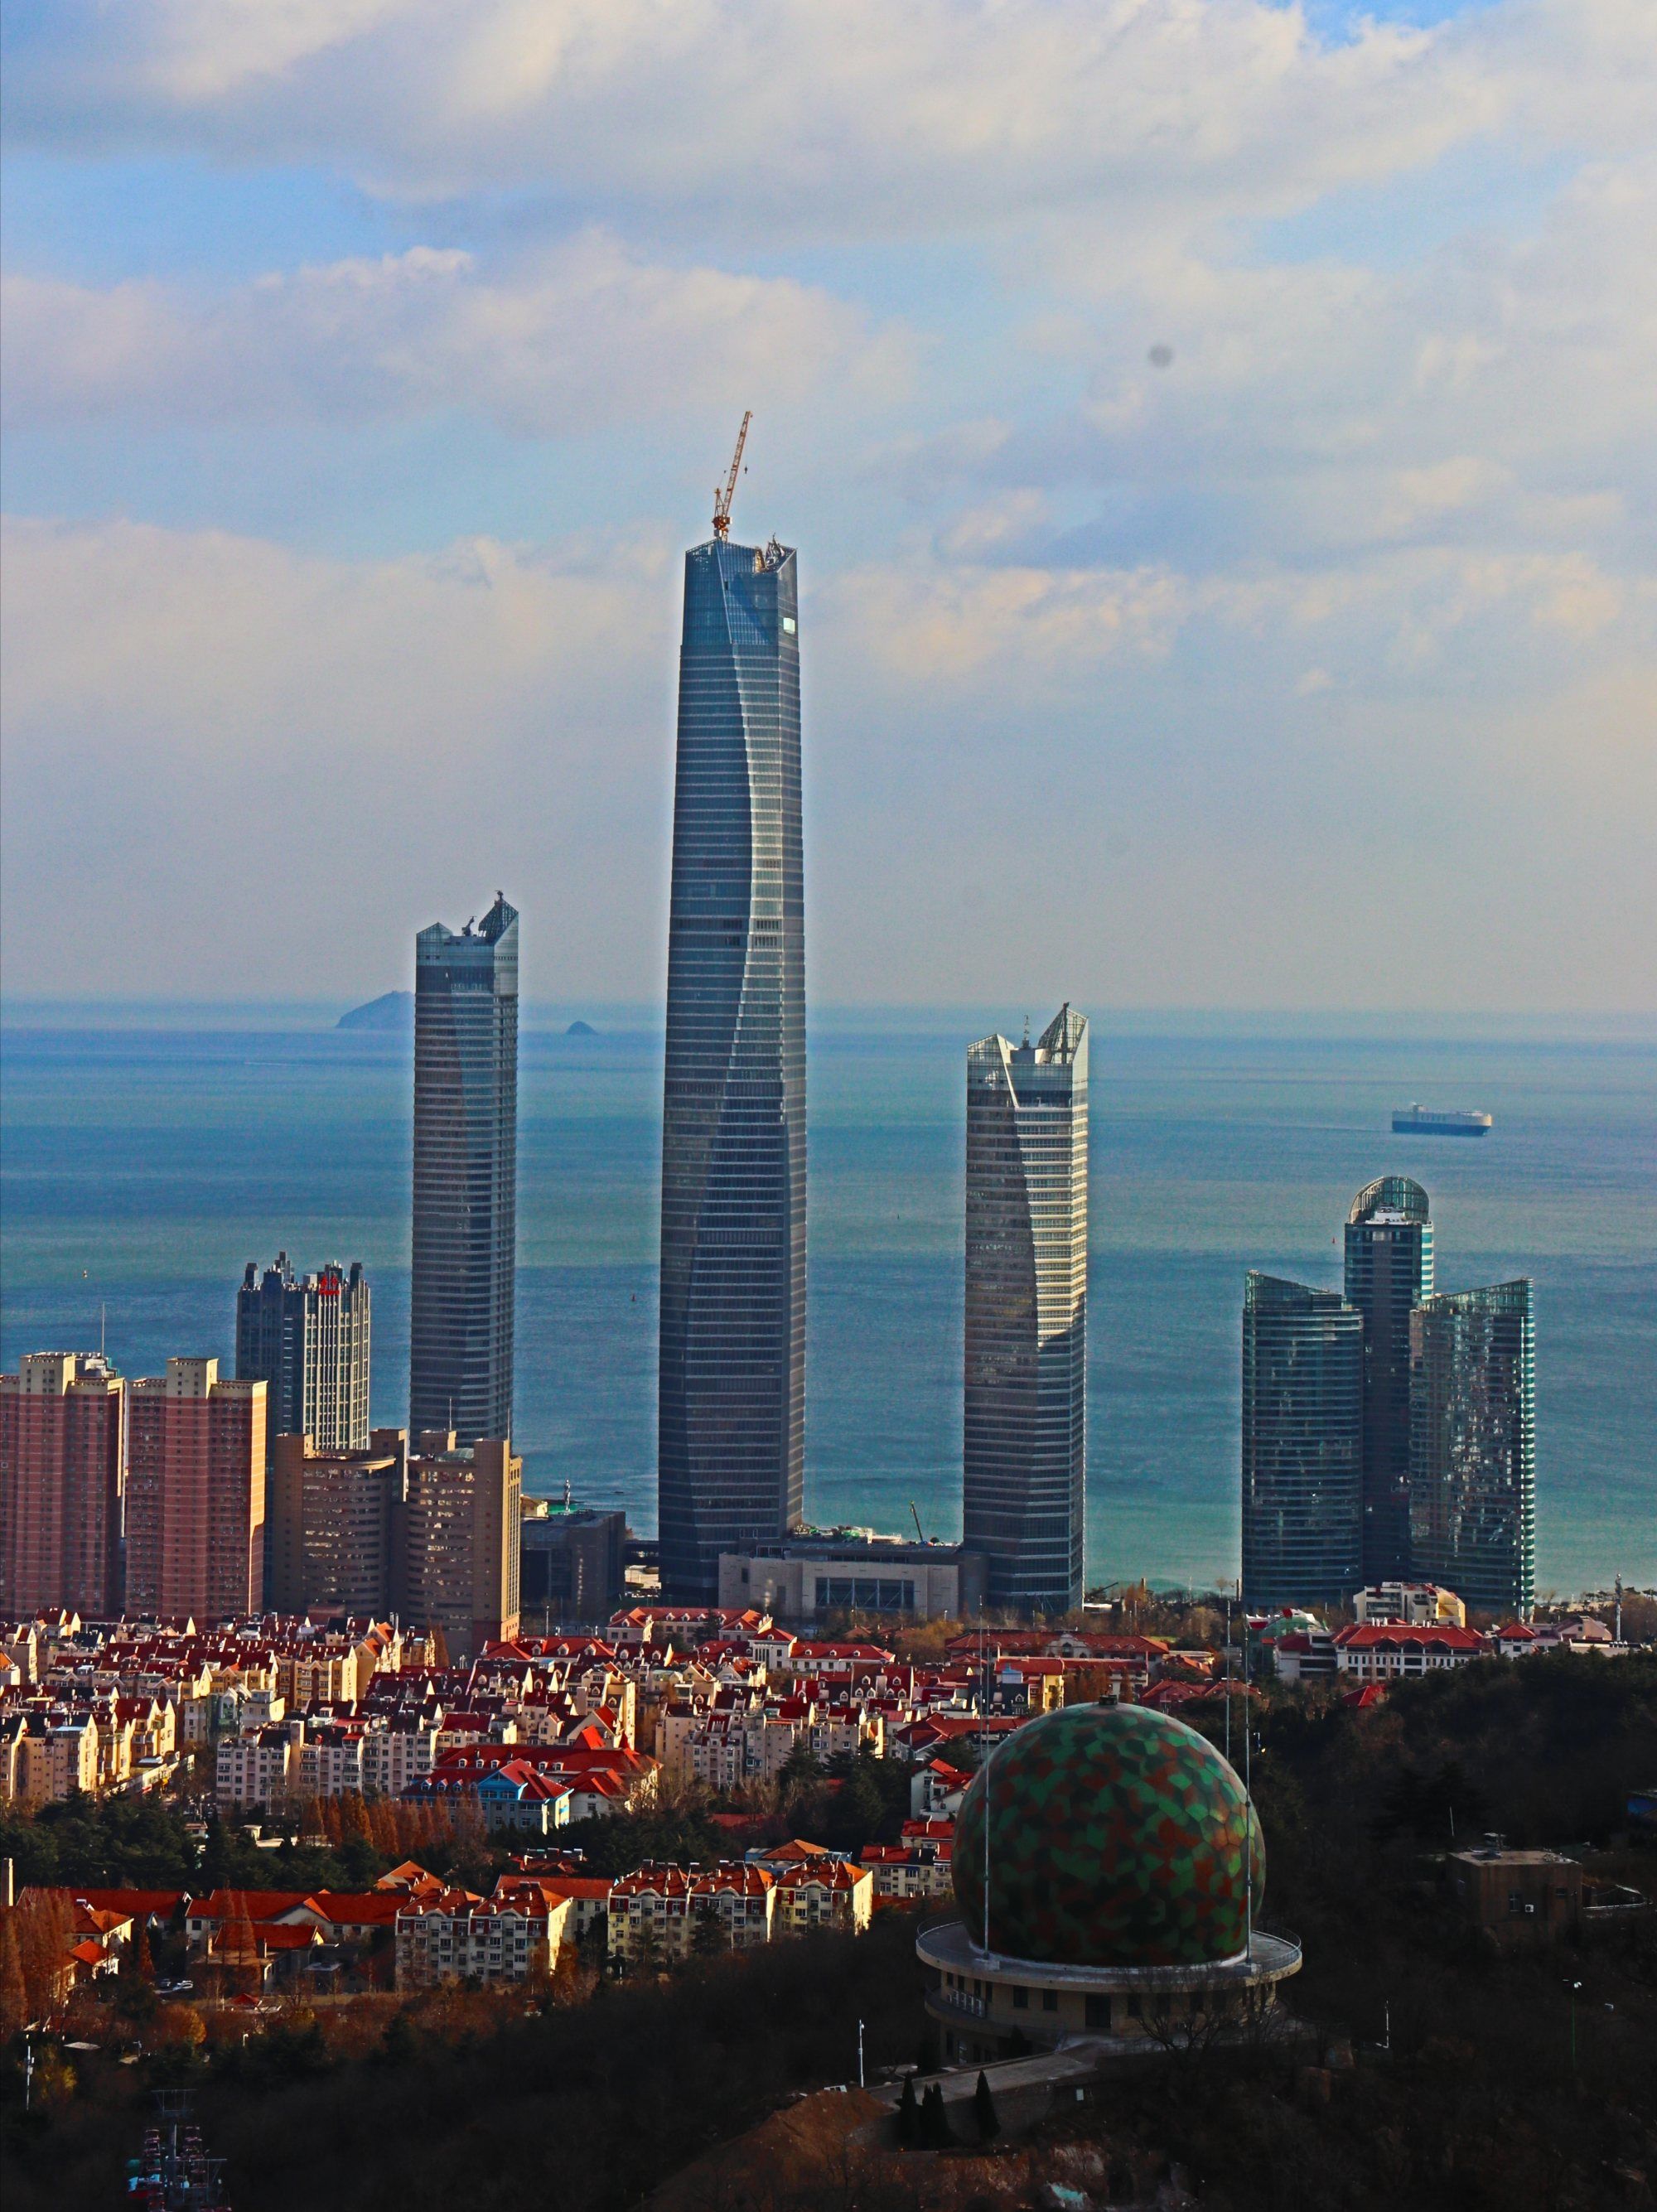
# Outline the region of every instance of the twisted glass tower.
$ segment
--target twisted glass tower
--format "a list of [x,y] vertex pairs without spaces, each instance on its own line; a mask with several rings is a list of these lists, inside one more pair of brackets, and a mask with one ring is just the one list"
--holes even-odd
[[457,932],[435,923],[417,934],[416,951],[410,1420],[412,1432],[454,1430],[463,1449],[481,1437],[505,1441],[513,1431],[518,1004],[518,915],[500,894],[481,922]]
[[1434,1291],[1434,1249],[1428,1194],[1420,1184],[1404,1176],[1386,1176],[1369,1183],[1354,1199],[1344,1231],[1344,1298],[1363,1316],[1363,1577],[1365,1586],[1411,1578],[1410,1507],[1410,1329],[1411,1310]]
[[796,554],[774,541],[762,550],[715,538],[687,552],[680,675],[665,1077],[659,1404],[659,1527],[664,1589],[682,1601],[716,1601],[719,1553],[780,1537],[803,1514],[806,1151],[800,726]]
[[990,1603],[1023,1610],[1065,1611],[1082,1603],[1084,1568],[1084,1509],[1089,1046],[1086,1019],[1065,1004],[1034,1047],[992,1035],[968,1052],[963,1486],[963,1542],[987,1556]]

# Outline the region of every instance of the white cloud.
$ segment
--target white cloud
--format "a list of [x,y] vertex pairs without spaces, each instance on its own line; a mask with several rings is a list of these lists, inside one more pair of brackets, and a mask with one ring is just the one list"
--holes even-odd
[[[203,989],[288,992],[297,972],[349,991],[355,965],[394,977],[415,926],[501,883],[537,910],[535,960],[547,962],[555,902],[560,958],[622,973],[638,960],[637,996],[657,981],[650,880],[668,774],[660,735],[671,698],[672,570],[660,537],[536,554],[480,539],[430,558],[344,562],[221,532],[9,522],[4,538],[6,936],[10,988],[52,988],[54,970],[88,988],[143,993],[161,978]],[[638,911],[607,896],[616,851],[640,854]],[[25,920],[51,904],[57,917],[49,939]]]
[[1547,0],[1531,40],[1510,39],[1494,65],[1477,29],[1359,22],[1345,41],[1320,42],[1297,8],[1245,0],[355,0],[355,5],[211,6],[200,0],[130,0],[115,14],[88,0],[68,0],[14,46],[13,129],[53,143],[191,145],[235,159],[323,161],[391,193],[440,197],[487,186],[549,184],[678,226],[701,221],[750,238],[926,232],[1002,223],[1039,210],[1078,213],[1100,198],[1232,213],[1284,210],[1340,182],[1391,174],[1496,125],[1532,90],[1527,57],[1566,8],[1592,15],[1602,35],[1569,34],[1578,59],[1629,68],[1636,0]]
[[4,391],[8,420],[18,425],[119,412],[150,422],[305,418],[342,421],[443,409],[473,410],[521,434],[583,431],[665,407],[729,402],[756,381],[787,398],[828,377],[876,386],[903,377],[907,350],[899,335],[871,335],[858,311],[790,278],[758,279],[713,269],[652,266],[596,232],[507,271],[483,272],[466,252],[425,248],[271,275],[216,296],[145,282],[100,289],[31,275],[7,277],[3,296]]
[[[936,563],[921,541],[810,592],[804,605],[810,920],[816,991],[933,1000],[1017,994],[1057,962],[1100,1002],[1643,1003],[1650,991],[1618,951],[1657,930],[1648,846],[1657,833],[1657,592],[1573,558],[1488,561],[1449,551],[1389,550],[1329,573],[1076,572]],[[23,523],[7,530],[4,897],[9,989],[191,994],[363,991],[398,980],[414,928],[440,913],[459,918],[498,884],[523,907],[532,991],[648,998],[662,983],[679,582],[668,532],[537,549],[469,540],[434,558],[343,562],[220,532]],[[1354,866],[1383,872],[1401,918],[1384,943],[1329,927]],[[1062,915],[1016,860],[1058,836],[1066,856]]]

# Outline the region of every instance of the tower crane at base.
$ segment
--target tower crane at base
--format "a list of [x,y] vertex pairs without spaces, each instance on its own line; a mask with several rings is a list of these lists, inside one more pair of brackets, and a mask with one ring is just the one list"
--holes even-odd
[[752,414],[751,410],[744,412],[729,472],[722,487],[716,485],[713,526],[715,536],[722,541],[728,538],[731,506]]

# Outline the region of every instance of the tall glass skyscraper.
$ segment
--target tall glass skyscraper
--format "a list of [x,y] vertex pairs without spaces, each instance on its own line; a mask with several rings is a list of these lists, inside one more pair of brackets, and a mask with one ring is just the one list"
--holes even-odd
[[353,1262],[348,1271],[331,1262],[319,1273],[296,1279],[285,1252],[279,1252],[275,1265],[264,1270],[248,1262],[236,1304],[236,1376],[239,1380],[263,1379],[268,1383],[267,1448],[274,1458],[276,1440],[281,1435],[309,1436],[318,1452],[361,1451],[367,1449],[369,1432],[370,1364],[370,1292],[361,1262]]
[[1411,1525],[1412,1572],[1456,1590],[1468,1607],[1528,1619],[1534,1598],[1534,1318],[1532,1285],[1522,1279],[1496,1285],[1425,1298],[1411,1317]]
[[1345,1299],[1363,1315],[1364,1347],[1363,1513],[1363,1579],[1365,1586],[1410,1579],[1410,1317],[1414,1307],[1434,1291],[1434,1248],[1428,1195],[1421,1185],[1404,1176],[1385,1176],[1368,1184],[1353,1200],[1344,1234]]
[[964,1546],[987,1555],[989,1602],[1023,1610],[1065,1611],[1082,1602],[1084,1571],[1086,1304],[1088,1202],[1088,1034],[1086,1019],[1065,1004],[1034,1047],[992,1035],[968,1049],[963,1494]]
[[410,1421],[412,1432],[453,1430],[463,1449],[482,1437],[506,1441],[513,1431],[518,1001],[518,915],[499,893],[483,921],[457,932],[435,923],[416,936],[416,965]]
[[796,554],[774,541],[761,550],[716,538],[686,554],[671,908],[664,1122],[659,1407],[659,1522],[664,1589],[677,1600],[717,1601],[719,1554],[781,1537],[803,1515],[806,1152],[800,710]]
[[1363,1325],[1362,1314],[1336,1293],[1252,1272],[1247,1276],[1242,1333],[1241,1597],[1247,1607],[1347,1602],[1361,1585],[1363,1394]]

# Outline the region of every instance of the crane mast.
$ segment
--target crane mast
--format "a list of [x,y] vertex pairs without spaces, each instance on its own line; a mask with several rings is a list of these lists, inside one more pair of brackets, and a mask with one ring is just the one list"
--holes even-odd
[[722,486],[716,485],[713,526],[715,536],[722,541],[728,538],[732,501],[740,470],[744,446],[752,416],[752,410],[746,410],[744,415],[730,470]]

